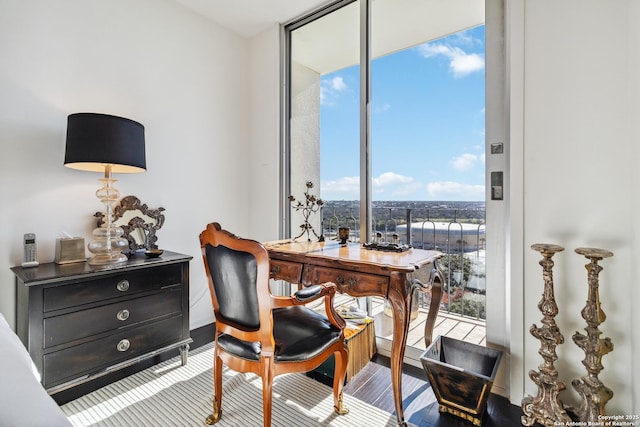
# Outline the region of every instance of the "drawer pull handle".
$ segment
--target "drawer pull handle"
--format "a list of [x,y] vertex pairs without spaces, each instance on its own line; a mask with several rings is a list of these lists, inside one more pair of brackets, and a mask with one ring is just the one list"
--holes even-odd
[[348,278],[345,282],[345,280],[342,276],[338,275],[337,277],[336,275],[336,281],[338,285],[342,286],[346,286],[347,288],[351,288],[357,285],[357,278],[353,277]]
[[281,266],[277,265],[273,266],[272,265],[271,273],[274,275],[278,275],[281,271]]
[[122,339],[117,345],[117,350],[121,352],[123,352],[127,351],[130,347],[130,341],[127,339]]
[[117,283],[117,290],[123,292],[127,291],[129,289],[130,285],[129,281],[125,279],[126,280],[121,280],[121,281]]
[[129,310],[125,309],[123,309],[119,311],[116,316],[118,320],[123,321],[127,320],[129,318],[130,314]]

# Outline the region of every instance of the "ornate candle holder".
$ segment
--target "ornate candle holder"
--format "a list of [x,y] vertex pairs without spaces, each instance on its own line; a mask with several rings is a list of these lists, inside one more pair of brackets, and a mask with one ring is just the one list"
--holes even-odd
[[529,376],[538,387],[538,393],[536,397],[527,396],[522,401],[521,406],[524,414],[521,418],[522,425],[531,426],[536,422],[547,427],[557,426],[558,422],[564,423],[572,421],[559,399],[559,393],[566,388],[565,384],[558,379],[558,372],[554,366],[554,362],[558,359],[556,352],[556,346],[563,343],[564,339],[555,321],[555,317],[558,313],[558,307],[556,303],[554,294],[552,270],[554,263],[551,258],[555,253],[565,250],[561,246],[550,244],[535,244],[530,247],[541,253],[543,258],[539,263],[543,268],[544,290],[542,298],[538,306],[543,315],[542,326],[538,327],[534,324],[530,329],[530,333],[542,343],[538,352],[545,362],[539,366],[539,371],[530,370]]
[[305,185],[306,189],[304,193],[305,198],[304,202],[295,200],[297,199],[291,194],[288,199],[293,209],[297,211],[301,211],[304,218],[304,223],[300,225],[301,233],[293,239],[295,240],[301,237],[306,233],[307,235],[307,241],[311,242],[311,232],[320,242],[324,241],[324,237],[322,233],[318,235],[309,221],[310,215],[321,210],[324,203],[322,199],[313,195],[309,191],[314,185],[312,181],[307,181]]
[[613,345],[610,338],[601,339],[599,325],[606,320],[606,316],[601,307],[599,295],[599,274],[603,268],[598,265],[598,261],[613,256],[613,253],[607,250],[594,248],[576,248],[575,252],[584,256],[591,261],[585,265],[588,272],[588,298],[585,306],[581,312],[582,316],[587,322],[586,335],[576,332],[573,336],[573,342],[585,352],[585,357],[582,362],[587,371],[587,376],[572,381],[573,388],[581,395],[582,399],[580,407],[576,409],[572,408],[569,409],[578,420],[596,423],[601,419],[597,416],[606,414],[604,408],[606,404],[613,396],[613,391],[607,387],[599,380],[598,375],[603,368],[602,362],[602,356],[613,350]]

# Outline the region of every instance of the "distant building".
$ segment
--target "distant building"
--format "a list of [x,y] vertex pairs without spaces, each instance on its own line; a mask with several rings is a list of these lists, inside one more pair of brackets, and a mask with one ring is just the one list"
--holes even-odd
[[[449,222],[437,222],[428,221],[424,222],[415,222],[411,224],[411,243],[414,248],[435,249],[449,253],[464,253],[484,249],[485,243],[485,228],[484,224],[480,224]],[[398,225],[395,230],[401,241],[406,241],[407,231],[407,225]]]

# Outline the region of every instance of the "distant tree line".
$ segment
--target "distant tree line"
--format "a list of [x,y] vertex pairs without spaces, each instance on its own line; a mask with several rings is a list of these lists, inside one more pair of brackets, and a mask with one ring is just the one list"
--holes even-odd
[[[406,224],[407,220],[407,209],[410,209],[411,221],[416,222],[430,221],[439,222],[453,222],[483,224],[485,220],[485,202],[430,201],[383,201],[373,203],[372,209],[373,213],[374,229],[383,229],[393,233],[396,226]],[[339,226],[345,226],[354,227],[359,224],[359,201],[329,201],[325,200],[322,211],[323,227],[335,229]]]

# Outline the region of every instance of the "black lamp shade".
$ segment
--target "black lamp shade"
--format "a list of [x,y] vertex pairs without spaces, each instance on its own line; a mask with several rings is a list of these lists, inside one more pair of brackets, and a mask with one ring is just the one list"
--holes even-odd
[[129,119],[105,114],[93,113],[76,113],[68,116],[65,158],[64,165],[69,168],[88,171],[105,172],[105,166],[110,165],[112,173],[137,173],[146,171],[144,126],[137,122]]

